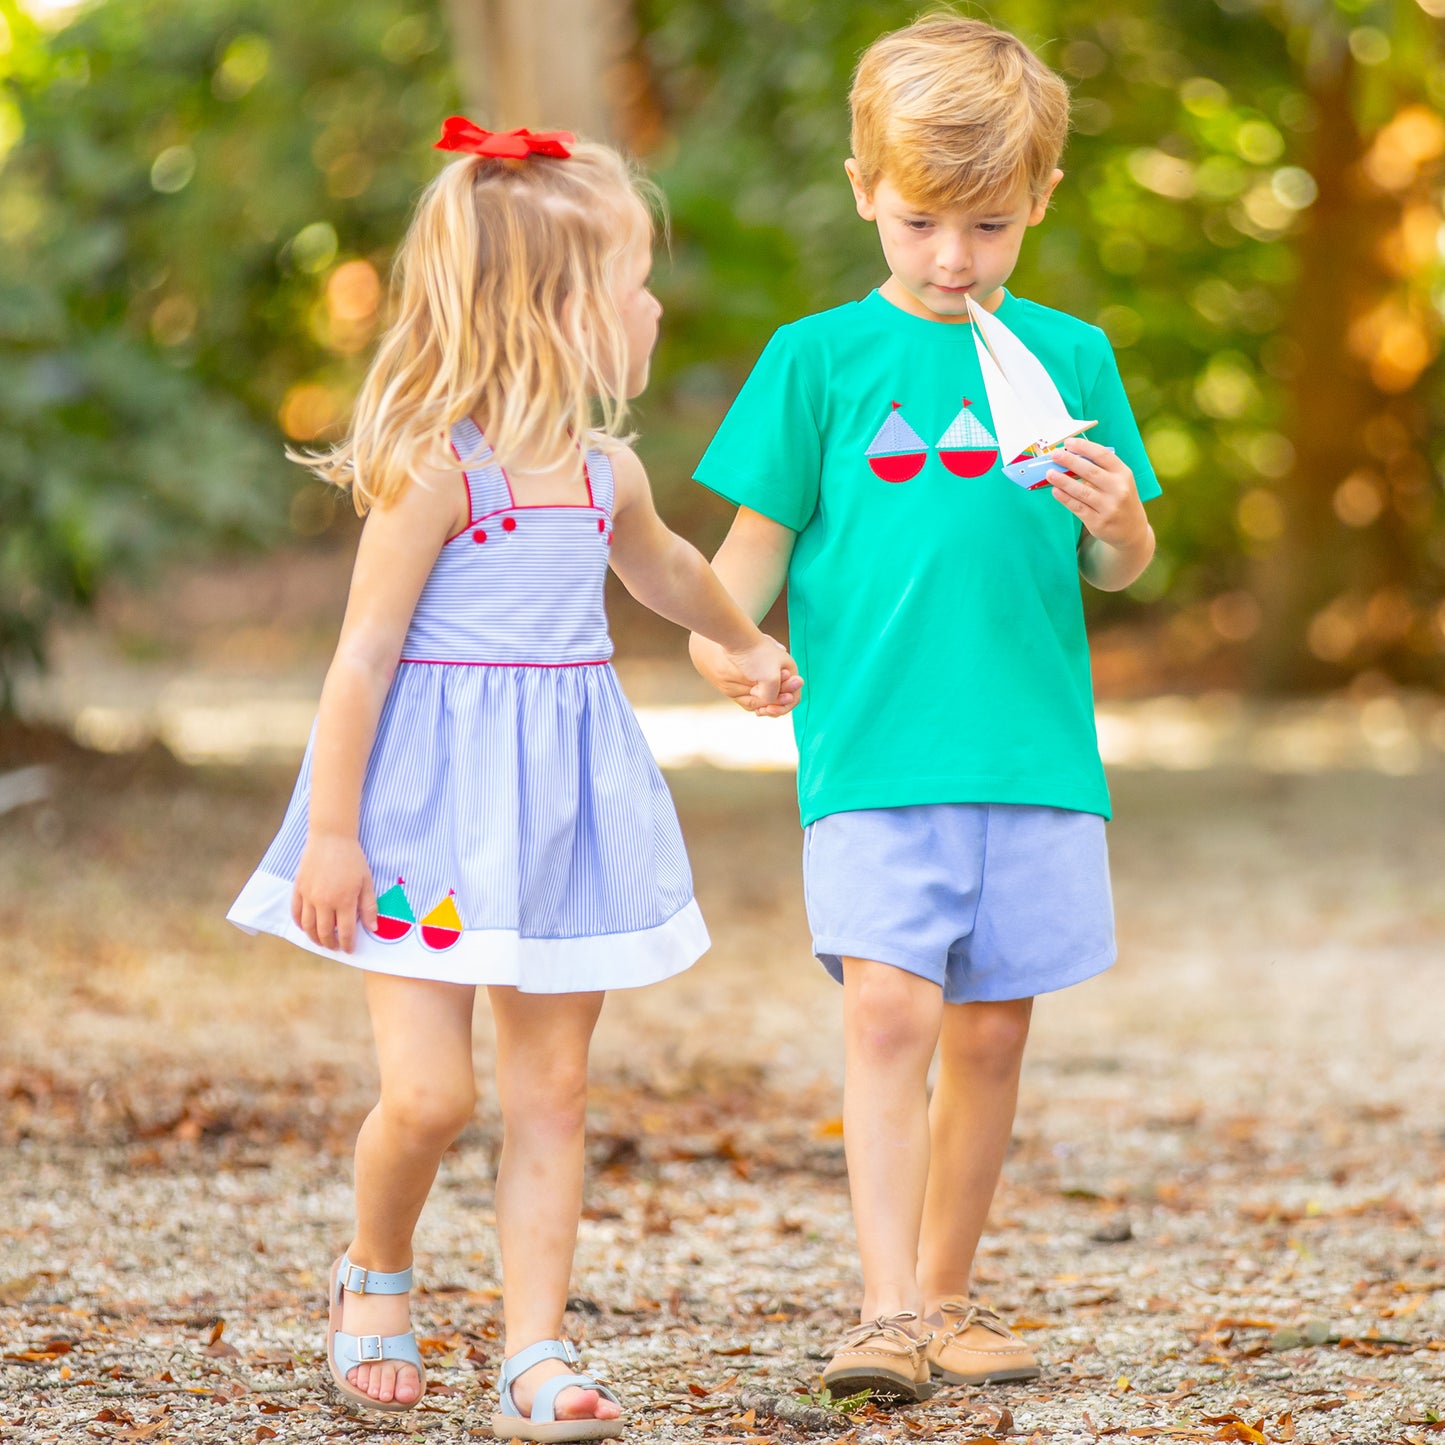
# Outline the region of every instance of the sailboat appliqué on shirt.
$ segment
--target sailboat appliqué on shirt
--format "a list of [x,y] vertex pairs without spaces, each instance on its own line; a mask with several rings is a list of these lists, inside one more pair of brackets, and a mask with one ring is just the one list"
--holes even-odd
[[983,475],[993,466],[999,456],[998,441],[982,424],[971,409],[971,402],[965,397],[961,409],[937,444],[939,459],[948,471],[960,477],[971,478]]
[[894,400],[889,416],[877,433],[865,454],[874,473],[886,482],[897,483],[911,479],[920,472],[927,458],[928,447],[922,438],[902,416],[899,403]]

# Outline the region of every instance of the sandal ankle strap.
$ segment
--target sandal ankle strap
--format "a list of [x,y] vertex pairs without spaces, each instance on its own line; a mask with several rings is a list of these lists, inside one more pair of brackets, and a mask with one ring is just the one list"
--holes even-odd
[[360,1294],[396,1295],[409,1293],[413,1285],[413,1268],[397,1272],[385,1272],[365,1269],[350,1262],[348,1255],[343,1255],[337,1272],[336,1283],[338,1300],[343,1292]]
[[560,1360],[574,1368],[580,1363],[580,1355],[568,1340],[543,1340],[526,1347],[504,1360],[500,1374],[499,1389],[505,1391],[525,1372],[545,1360]]

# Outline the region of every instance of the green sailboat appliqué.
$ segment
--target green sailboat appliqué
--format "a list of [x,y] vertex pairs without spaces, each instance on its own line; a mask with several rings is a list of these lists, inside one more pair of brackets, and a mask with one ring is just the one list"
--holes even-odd
[[377,897],[377,925],[372,935],[380,941],[390,943],[399,941],[409,934],[417,920],[404,890],[404,879],[398,878],[397,883]]

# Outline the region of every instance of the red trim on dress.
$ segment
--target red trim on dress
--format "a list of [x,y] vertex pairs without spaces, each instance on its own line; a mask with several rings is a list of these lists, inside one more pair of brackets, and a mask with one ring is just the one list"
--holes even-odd
[[582,504],[530,504],[499,509],[474,519],[468,526],[479,524],[493,517],[511,512],[517,512],[533,510],[574,510],[603,512],[600,508]]
[[558,669],[574,667],[601,666],[610,662],[611,658],[555,663],[525,662],[507,662],[459,660],[425,659],[402,657],[398,662],[416,665],[513,668]]

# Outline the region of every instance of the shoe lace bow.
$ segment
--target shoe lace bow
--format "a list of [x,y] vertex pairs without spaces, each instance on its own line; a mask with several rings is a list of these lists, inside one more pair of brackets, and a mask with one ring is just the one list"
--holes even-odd
[[871,1321],[866,1321],[846,1331],[839,1349],[847,1349],[860,1345],[870,1338],[880,1334],[913,1350],[924,1348],[932,1337],[931,1330],[920,1336],[914,1334],[906,1327],[908,1323],[918,1321],[918,1315],[910,1310],[890,1316],[881,1316]]
[[950,1333],[955,1336],[961,1336],[974,1325],[978,1325],[998,1335],[1011,1338],[1011,1332],[997,1312],[990,1308],[972,1301],[949,1300],[941,1303],[939,1308]]

